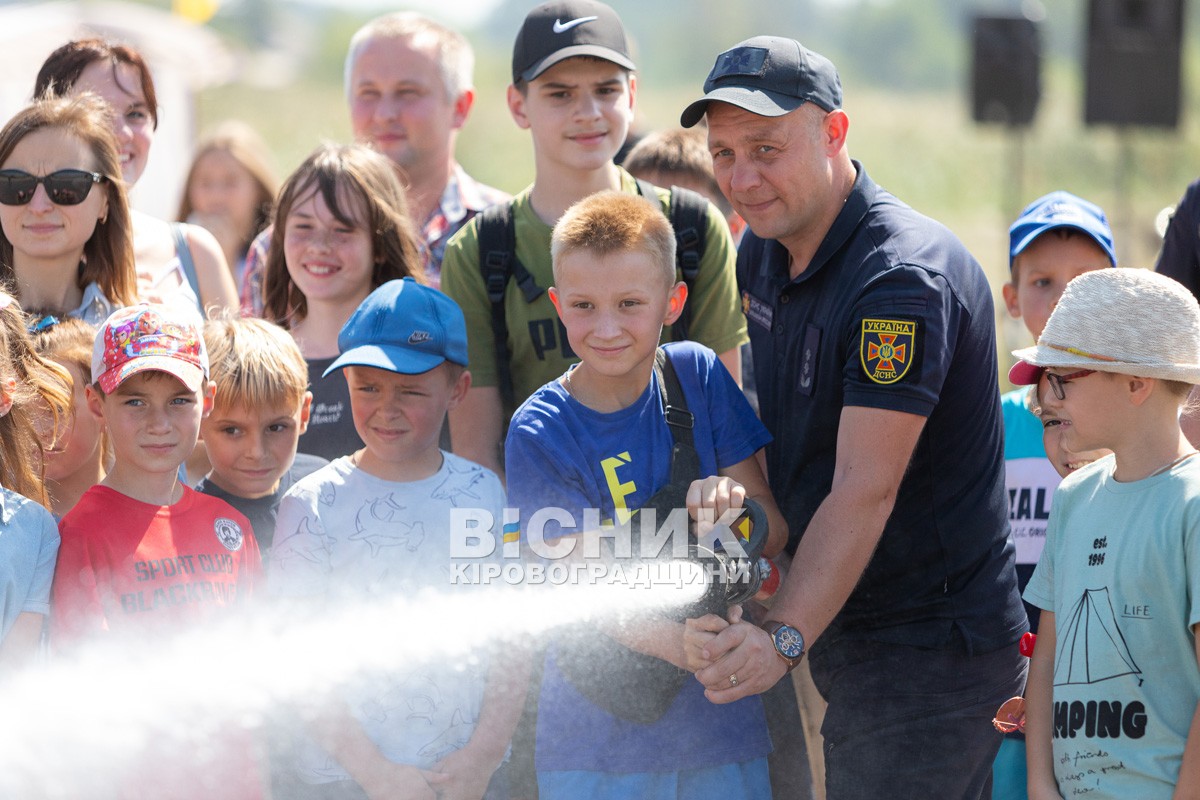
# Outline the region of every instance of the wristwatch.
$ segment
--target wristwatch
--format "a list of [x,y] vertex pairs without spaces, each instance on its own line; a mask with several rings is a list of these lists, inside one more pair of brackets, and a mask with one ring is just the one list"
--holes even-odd
[[805,644],[803,636],[799,630],[782,622],[769,620],[762,626],[770,636],[777,653],[787,665],[788,673],[799,664],[805,652]]

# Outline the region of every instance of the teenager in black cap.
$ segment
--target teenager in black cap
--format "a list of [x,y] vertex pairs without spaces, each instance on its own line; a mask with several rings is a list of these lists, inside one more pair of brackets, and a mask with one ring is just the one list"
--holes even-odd
[[1015,644],[1028,625],[1017,593],[1013,546],[1008,538],[993,305],[988,282],[976,261],[947,229],[909,208],[876,184],[846,150],[849,123],[835,66],[792,39],[764,36],[744,41],[719,56],[704,86],[706,94],[682,112],[685,127],[708,118],[710,150],[721,189],[750,227],[739,251],[738,276],[751,336],[762,417],[775,438],[767,450],[770,482],[794,536],[795,563],[762,628],[741,621],[718,632],[705,648],[712,663],[697,674],[715,703],[766,690],[809,654],[812,677],[829,704],[824,726],[828,798],[991,798],[991,765],[1000,740],[989,725],[997,704],[1023,687],[1025,666]]
[[[638,194],[637,182],[612,160],[625,140],[633,115],[637,84],[626,35],[618,15],[605,4],[588,0],[568,0],[541,5],[530,11],[516,37],[512,60],[512,84],[507,91],[507,102],[515,123],[531,133],[536,172],[533,184],[518,195],[509,205],[516,259],[528,274],[527,281],[514,266],[511,277],[502,284],[505,357],[497,354],[492,305],[480,264],[479,222],[474,220],[450,241],[444,254],[442,289],[462,306],[468,324],[473,383],[465,402],[450,415],[454,452],[502,473],[500,446],[514,407],[577,361],[545,290],[552,285],[550,242],[552,226],[570,205],[604,188]],[[739,310],[734,271],[735,252],[727,224],[720,211],[708,203],[702,253],[689,297],[690,321],[686,337],[714,349],[734,377],[740,375],[739,346],[746,340],[745,321]],[[668,190],[648,188],[667,214],[672,200]],[[505,366],[512,382],[511,400],[504,397],[501,388]],[[674,331],[668,327],[663,341],[671,341]]]

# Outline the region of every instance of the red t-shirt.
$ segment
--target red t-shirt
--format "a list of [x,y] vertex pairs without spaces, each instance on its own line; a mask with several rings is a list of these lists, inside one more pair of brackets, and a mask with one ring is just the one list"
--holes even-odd
[[[90,488],[60,523],[61,543],[52,592],[51,641],[58,652],[74,651],[90,639],[128,636],[129,646],[150,658],[168,652],[167,637],[185,639],[190,631],[200,631],[236,617],[262,579],[261,556],[247,518],[223,501],[185,488],[182,498],[170,507],[147,504],[99,484]],[[172,798],[223,797],[249,800],[261,797],[260,773],[251,731],[228,724],[208,725],[211,720],[179,720],[178,708],[204,709],[204,697],[187,696],[174,712],[153,723],[163,729],[147,731],[149,743],[125,777],[119,778],[121,797]],[[163,669],[140,661],[136,655],[130,658],[130,669]],[[182,724],[191,727],[193,739],[176,739]],[[179,692],[197,691],[181,673]],[[236,673],[237,652],[230,652],[230,673]]]

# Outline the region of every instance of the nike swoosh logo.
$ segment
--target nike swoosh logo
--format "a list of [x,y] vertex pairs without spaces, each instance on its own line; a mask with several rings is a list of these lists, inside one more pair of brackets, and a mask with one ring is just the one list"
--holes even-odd
[[556,19],[553,25],[553,32],[558,33],[566,32],[572,28],[584,23],[597,20],[598,16],[588,16],[574,19],[564,23]]

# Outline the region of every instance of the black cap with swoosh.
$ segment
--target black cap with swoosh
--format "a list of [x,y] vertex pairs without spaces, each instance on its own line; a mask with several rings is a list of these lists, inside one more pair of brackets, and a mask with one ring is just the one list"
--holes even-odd
[[593,56],[609,61],[630,70],[637,69],[630,57],[628,44],[623,26],[615,11],[603,3],[592,0],[562,0],[537,6],[527,14],[514,44],[512,64],[513,82],[533,80],[550,67],[568,58],[580,56]]

